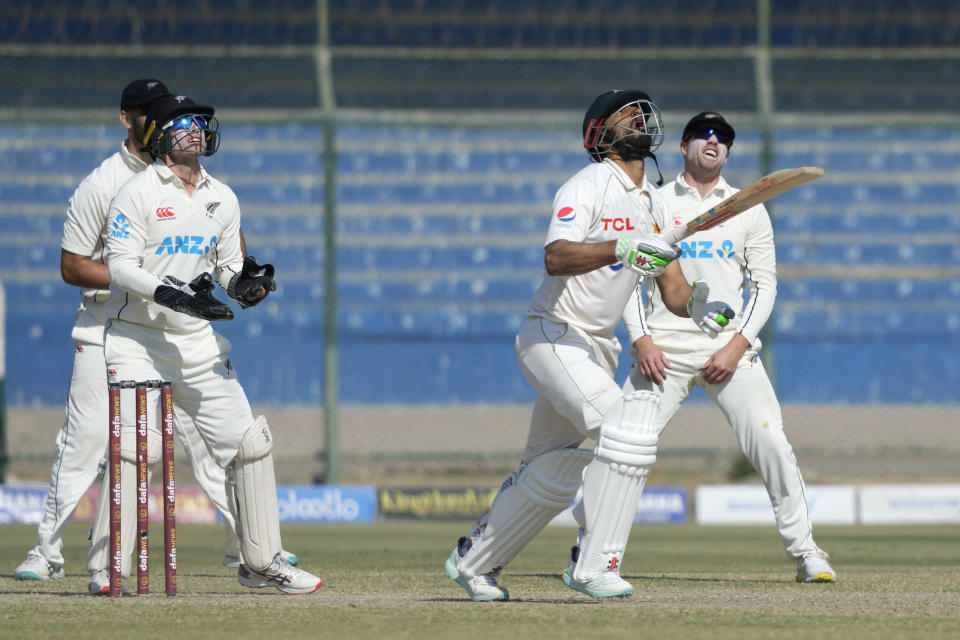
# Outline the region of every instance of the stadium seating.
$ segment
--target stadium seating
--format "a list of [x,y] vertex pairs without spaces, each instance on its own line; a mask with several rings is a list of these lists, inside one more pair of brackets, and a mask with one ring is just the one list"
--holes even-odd
[[[341,46],[546,48],[550,47],[698,47],[749,46],[756,43],[757,0],[673,0],[657,3],[656,17],[637,9],[634,0],[559,0],[547,3],[537,0],[489,0],[482,3],[459,0],[329,0],[332,44]],[[0,39],[5,42],[47,44],[135,44],[151,42],[220,45],[308,45],[317,42],[317,3],[313,0],[276,0],[268,4],[213,0],[166,0],[161,3],[138,3],[136,11],[118,10],[112,2],[88,2],[80,12],[72,0],[35,0],[29,3],[0,4]],[[807,0],[795,3],[771,3],[771,41],[774,46],[823,47],[956,46],[954,25],[950,20],[950,3],[934,0],[858,0],[841,4],[824,0]]]
[[[339,132],[337,290],[342,389],[345,402],[524,401],[531,393],[514,362],[513,338],[542,274],[542,241],[553,191],[586,160],[574,142],[539,132],[520,143],[494,131],[457,128],[407,129],[343,127]],[[829,131],[785,131],[778,134],[776,166],[816,163],[827,167],[828,177],[771,202],[778,243],[779,297],[772,327],[782,396],[789,401],[865,401],[880,388],[886,401],[953,401],[957,396],[945,372],[954,364],[942,355],[925,360],[924,384],[897,388],[880,359],[864,380],[851,380],[844,367],[816,368],[816,384],[801,375],[812,372],[810,357],[853,357],[852,350],[870,360],[879,352],[898,362],[906,349],[938,353],[934,345],[955,344],[960,337],[960,286],[956,282],[958,216],[954,212],[958,191],[949,171],[930,172],[930,162],[956,162],[956,153],[902,142],[917,135],[891,130],[835,128]],[[263,402],[316,402],[323,375],[321,358],[293,356],[322,351],[325,291],[322,158],[312,147],[321,137],[310,125],[230,125],[223,152],[206,162],[211,172],[234,186],[244,209],[244,228],[250,253],[277,265],[280,290],[263,305],[217,327],[239,347],[233,357],[253,399]],[[65,204],[78,180],[113,150],[96,127],[53,125],[21,135],[9,128],[0,132],[7,145],[0,181],[0,216],[8,315],[8,363],[31,362],[10,379],[11,402],[55,404],[62,400],[71,353],[68,335],[79,294],[58,279],[59,240]],[[756,133],[744,129],[728,176],[741,186],[757,176]],[[402,373],[374,397],[369,387],[369,363],[385,358],[402,363]],[[897,147],[896,160],[882,169],[868,166],[855,149],[874,149],[882,140]],[[26,138],[72,140],[66,152],[36,151]],[[669,180],[679,168],[677,154],[661,153],[661,167]],[[957,133],[920,133],[932,143],[953,144]],[[270,144],[253,145],[254,130]]]
[[[541,274],[543,237],[555,188],[586,162],[575,132],[550,128],[342,125],[338,130],[336,292],[325,291],[323,132],[313,119],[320,93],[313,49],[318,37],[316,0],[236,3],[230,0],[166,0],[121,10],[116,2],[31,1],[1,3],[0,108],[11,114],[36,108],[92,109],[115,103],[118,82],[158,70],[158,63],[140,45],[185,47],[162,59],[162,76],[203,88],[195,97],[224,113],[222,151],[205,162],[208,169],[233,187],[242,203],[248,247],[253,255],[276,264],[281,288],[272,299],[219,328],[240,347],[234,356],[252,398],[262,402],[318,402],[321,394],[324,301],[336,294],[343,398],[346,402],[528,401],[532,393],[516,367],[512,340]],[[807,0],[770,3],[774,105],[793,116],[793,126],[776,132],[774,166],[822,165],[828,176],[771,202],[781,277],[773,334],[782,397],[788,401],[874,400],[960,402],[953,360],[960,334],[959,247],[960,133],[955,126],[926,123],[924,112],[957,113],[956,10],[941,0]],[[692,114],[708,105],[738,114],[756,113],[757,0],[666,0],[639,12],[635,0],[329,0],[335,99],[340,109],[482,112],[493,109],[579,113],[597,91],[636,77],[673,113]],[[68,335],[79,295],[58,278],[59,243],[65,206],[78,181],[118,146],[116,124],[62,124],[62,119],[28,124],[0,122],[0,245],[5,253],[0,273],[7,291],[8,396],[14,404],[57,404],[63,399],[71,351]],[[727,179],[742,187],[759,175],[760,134],[740,125]],[[886,126],[822,126],[824,113],[907,113],[904,121]],[[888,367],[904,364],[913,352],[924,356],[923,384],[898,385]],[[387,358],[404,366],[393,384],[372,391],[370,365]],[[667,181],[679,171],[675,121],[669,137],[658,156]],[[243,122],[246,108],[302,113],[294,122]],[[876,50],[927,46],[918,58],[907,51],[878,60]],[[843,49],[836,59],[809,58],[829,47]],[[90,47],[96,55],[77,55],[57,47]],[[951,55],[930,56],[931,47],[950,47]],[[848,361],[859,356],[870,366],[854,370]],[[418,48],[450,50],[450,56],[429,55]],[[803,113],[818,114],[817,123],[805,124]]]

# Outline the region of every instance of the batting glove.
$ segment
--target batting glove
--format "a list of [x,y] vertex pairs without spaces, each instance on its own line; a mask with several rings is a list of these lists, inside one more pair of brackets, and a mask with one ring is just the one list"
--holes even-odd
[[708,334],[712,338],[717,336],[735,315],[734,310],[724,302],[717,300],[709,300],[709,285],[703,279],[697,279],[692,284],[693,290],[686,303],[686,308],[689,315],[701,330]]
[[665,243],[660,237],[652,235],[631,237],[622,237],[617,242],[615,253],[615,257],[626,266],[646,277],[656,277],[662,274],[669,264],[681,255],[682,251]]

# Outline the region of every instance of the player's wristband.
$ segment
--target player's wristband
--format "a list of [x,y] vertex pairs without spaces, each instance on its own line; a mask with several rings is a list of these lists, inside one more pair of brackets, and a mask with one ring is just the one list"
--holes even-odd
[[618,239],[615,250],[615,256],[618,261],[622,261],[626,255],[632,243],[632,238],[625,236]]

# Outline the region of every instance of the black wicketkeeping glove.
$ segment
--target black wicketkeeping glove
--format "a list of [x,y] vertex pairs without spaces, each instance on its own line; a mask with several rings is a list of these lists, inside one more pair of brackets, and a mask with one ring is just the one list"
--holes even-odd
[[228,295],[239,302],[242,308],[248,308],[257,304],[267,296],[256,299],[249,298],[258,294],[260,287],[266,293],[277,290],[277,285],[274,279],[275,268],[272,264],[260,264],[251,256],[246,256],[244,260],[241,272],[232,277],[227,289]]
[[190,316],[210,321],[233,319],[234,315],[230,307],[213,297],[212,292],[214,288],[213,279],[209,273],[203,273],[187,284],[172,276],[168,275],[163,278],[164,283],[157,287],[154,293],[154,302]]

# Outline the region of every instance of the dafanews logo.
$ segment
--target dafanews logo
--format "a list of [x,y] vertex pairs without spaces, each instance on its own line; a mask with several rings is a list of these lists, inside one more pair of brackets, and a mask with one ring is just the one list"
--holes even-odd
[[181,253],[185,254],[204,255],[216,244],[217,236],[211,236],[208,241],[205,236],[179,235],[165,237],[160,243],[154,255],[166,254],[171,255]]
[[129,237],[129,224],[126,217],[122,214],[118,214],[112,223],[112,227],[109,238],[128,239]]

